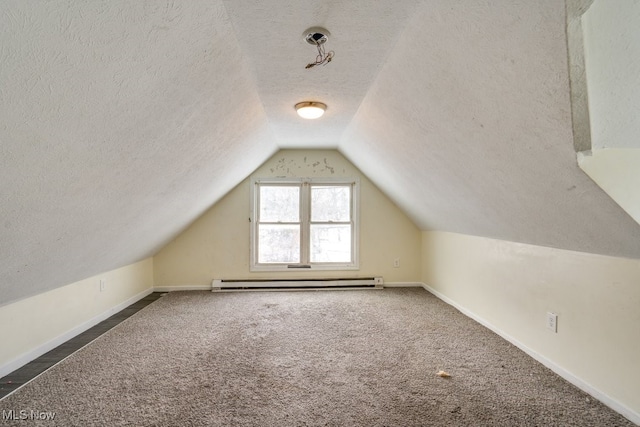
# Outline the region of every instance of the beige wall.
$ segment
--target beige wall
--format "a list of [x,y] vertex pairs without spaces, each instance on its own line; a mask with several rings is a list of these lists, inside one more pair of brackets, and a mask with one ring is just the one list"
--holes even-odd
[[[638,422],[640,408],[640,261],[594,255],[442,232],[423,232],[423,281],[436,292],[470,314],[563,370],[603,394],[602,398],[620,412]],[[546,312],[558,313],[558,332],[554,334],[546,328]]]
[[[137,263],[98,275],[4,306],[0,307],[0,351],[0,377],[5,375],[117,312],[153,291],[153,260],[149,258]],[[100,292],[100,279],[105,279],[105,290]]]
[[[381,275],[386,282],[420,282],[420,255],[421,235],[416,226],[353,165],[335,150],[281,150],[254,172],[253,177],[360,177],[360,271],[328,271],[259,273],[249,271],[250,257],[250,182],[248,177],[154,257],[154,276],[157,287],[186,286],[210,286],[212,279],[288,277],[347,277]],[[400,268],[393,268],[394,258],[400,258]]]

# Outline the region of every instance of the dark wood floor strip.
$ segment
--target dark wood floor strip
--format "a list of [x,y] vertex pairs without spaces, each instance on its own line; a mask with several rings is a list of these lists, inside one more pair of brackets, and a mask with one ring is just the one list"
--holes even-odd
[[68,356],[83,347],[140,310],[160,298],[164,294],[160,292],[154,292],[101,322],[93,327],[62,344],[2,378],[0,378],[0,399],[6,396]]

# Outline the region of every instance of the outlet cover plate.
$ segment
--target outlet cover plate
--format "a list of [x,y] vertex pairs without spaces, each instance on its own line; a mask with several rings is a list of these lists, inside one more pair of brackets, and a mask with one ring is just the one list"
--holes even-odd
[[557,314],[551,312],[547,312],[547,320],[546,324],[548,329],[555,333],[557,333],[557,318],[558,318]]

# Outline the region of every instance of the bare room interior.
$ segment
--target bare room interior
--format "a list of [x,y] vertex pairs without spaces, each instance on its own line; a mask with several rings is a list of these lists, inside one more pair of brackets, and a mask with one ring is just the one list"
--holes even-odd
[[[290,0],[64,1],[8,0],[0,3],[0,390],[2,423],[24,425],[228,425],[640,425],[640,5],[637,0],[504,0],[294,1]],[[10,375],[38,365],[43,372],[25,380]],[[68,353],[54,360],[46,356],[66,346]]]

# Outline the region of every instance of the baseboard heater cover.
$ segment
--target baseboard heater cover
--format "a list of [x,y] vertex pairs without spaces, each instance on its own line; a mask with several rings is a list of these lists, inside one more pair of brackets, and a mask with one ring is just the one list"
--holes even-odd
[[340,278],[318,279],[248,279],[244,280],[232,279],[214,279],[212,282],[212,292],[253,291],[281,291],[304,290],[339,289],[345,290],[350,289],[383,289],[383,277],[366,277],[364,278]]

